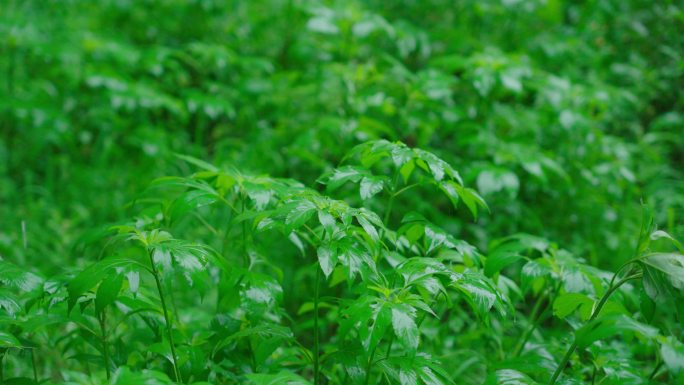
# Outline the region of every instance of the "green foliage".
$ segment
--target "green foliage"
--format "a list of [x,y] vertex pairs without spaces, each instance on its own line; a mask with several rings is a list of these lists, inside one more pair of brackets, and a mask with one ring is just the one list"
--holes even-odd
[[671,1],[608,0],[594,2],[473,0],[416,2],[273,0],[238,2],[181,0],[119,1],[6,1],[0,4],[0,276],[0,384],[274,384],[351,385],[684,384],[684,221],[684,150],[682,5]]

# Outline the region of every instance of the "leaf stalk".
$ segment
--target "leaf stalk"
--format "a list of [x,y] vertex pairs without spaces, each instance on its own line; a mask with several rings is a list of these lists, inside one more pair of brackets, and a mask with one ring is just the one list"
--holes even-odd
[[148,250],[148,253],[152,267],[152,271],[156,284],[161,303],[166,326],[172,357],[175,378],[177,383],[183,383],[182,380],[178,365],[176,351],[173,336],[172,327],[169,316],[165,298],[162,287],[158,271],[154,262],[151,250]]

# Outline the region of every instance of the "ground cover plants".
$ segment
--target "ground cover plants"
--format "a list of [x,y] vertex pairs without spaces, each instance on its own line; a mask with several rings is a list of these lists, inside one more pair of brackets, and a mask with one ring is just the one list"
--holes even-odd
[[243,2],[177,0],[7,1],[0,3],[0,380],[0,384],[270,384],[357,385],[684,384],[684,220],[684,117],[682,113],[684,8],[675,1],[407,1],[403,2],[266,0]]

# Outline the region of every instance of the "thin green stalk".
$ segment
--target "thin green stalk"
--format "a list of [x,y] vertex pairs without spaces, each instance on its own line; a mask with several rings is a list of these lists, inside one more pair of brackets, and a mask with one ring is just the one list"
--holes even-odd
[[35,355],[34,353],[35,349],[31,349],[30,352],[31,356],[32,368],[34,379],[35,384],[39,383]]
[[0,353],[0,385],[4,384],[4,367],[3,365],[4,357],[6,353],[4,351],[1,355]]
[[317,264],[315,265],[316,271],[314,293],[314,355],[313,359],[314,369],[314,385],[318,385],[319,381],[319,358],[320,354],[319,337],[319,296],[320,270]]
[[[250,265],[250,260],[247,249],[247,225],[246,221],[242,221],[242,233],[243,255],[243,262],[245,266],[246,269],[249,269]],[[245,213],[246,209],[246,205],[245,200],[243,197],[242,204],[242,213]]]
[[249,346],[250,364],[252,372],[256,372],[257,368],[255,353],[255,350],[253,344],[253,339],[250,338],[248,344]]
[[[590,322],[597,318],[602,308],[613,293],[625,283],[633,279],[637,279],[641,275],[632,275],[624,278],[613,285],[616,273],[611,281],[611,284],[608,290],[604,294],[597,305],[594,309],[591,316],[587,322]],[[576,340],[569,348],[560,363],[553,375],[548,385],[554,385],[558,378],[569,361],[572,355],[578,346]]]
[[106,324],[106,320],[105,309],[98,315],[98,319],[101,332],[100,336],[103,349],[103,356],[104,364],[106,372],[107,379],[109,380],[111,376],[109,363],[110,361],[108,344],[107,337]]
[[10,48],[9,60],[7,70],[7,87],[8,93],[11,97],[14,92],[14,83],[15,63],[16,59],[15,58],[15,54],[16,50],[14,47],[14,43]]
[[399,172],[397,171],[394,178],[393,177],[392,189],[392,193],[389,200],[387,208],[384,215],[383,222],[386,226],[387,225],[390,218],[390,215],[392,211],[395,198],[398,195],[396,191],[399,176]]
[[531,313],[530,322],[530,326],[525,331],[522,337],[519,341],[514,351],[513,356],[516,357],[520,355],[524,346],[531,336],[531,335],[536,328],[542,316],[547,309],[541,310],[541,306],[546,296],[541,294],[537,300],[534,305]]
[[386,353],[385,359],[389,359],[395,336],[394,334],[391,334],[388,346]]
[[410,189],[419,185],[420,185],[419,183],[415,183],[404,187],[397,191],[392,195],[397,196]]
[[650,380],[654,380],[659,370],[662,366],[663,365],[663,361],[659,361],[651,373],[648,378]]
[[396,195],[394,194],[393,193],[390,197],[386,212],[385,213],[383,220],[383,223],[387,226],[390,216],[393,206],[394,200]]
[[182,379],[180,373],[177,361],[177,357],[173,338],[172,327],[169,317],[165,298],[163,291],[162,286],[158,272],[151,252],[148,253],[152,268],[152,272],[154,277],[160,298],[168,336],[170,348],[171,349],[173,364],[175,378],[177,383],[182,383]]
[[375,354],[377,348],[377,344],[371,352],[371,354],[368,361],[366,369],[365,384],[365,385],[369,385],[370,378],[372,366]]

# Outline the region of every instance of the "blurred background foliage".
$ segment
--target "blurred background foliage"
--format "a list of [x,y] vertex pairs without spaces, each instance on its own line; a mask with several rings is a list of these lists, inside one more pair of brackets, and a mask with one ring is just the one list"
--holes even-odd
[[[490,207],[474,221],[466,209],[454,209],[448,197],[421,186],[397,197],[389,228],[398,228],[404,212],[418,211],[455,237],[471,243],[486,255],[525,250],[551,258],[566,275],[565,292],[594,291],[578,274],[579,270],[598,281],[634,255],[644,202],[654,209],[656,225],[681,240],[684,236],[684,4],[669,0],[487,0],[353,1],[260,0],[254,1],[174,0],[3,0],[0,4],[0,258],[60,282],[96,260],[98,251],[79,242],[106,224],[146,218],[137,202],[159,198],[146,188],[157,176],[189,174],[197,169],[174,155],[184,154],[255,175],[292,178],[324,190],[317,178],[333,170],[355,145],[374,139],[397,140],[435,153],[461,173],[466,185],[477,189]],[[428,320],[422,328],[430,350],[442,358],[452,376],[468,384],[480,383],[503,359],[511,340],[517,343],[523,317],[495,318],[485,328],[465,311],[449,320]],[[278,239],[262,238],[258,246],[275,250],[276,258],[255,270],[252,285],[274,286],[295,334],[309,346],[311,323],[303,303],[313,290],[297,250]],[[38,363],[42,372],[89,368],[88,356],[70,356],[76,328],[68,326],[46,336]],[[608,376],[615,369],[614,383],[624,383],[623,370],[638,379],[644,371],[627,359],[656,355],[630,343],[603,346]],[[140,369],[146,366],[136,351],[164,351],[133,326],[130,339],[116,338],[114,362]],[[552,369],[553,354],[538,348],[538,362],[510,359],[506,366],[543,376]],[[213,319],[189,290],[179,290],[179,299],[193,309],[185,314],[187,325],[206,325]],[[386,214],[381,200],[361,201],[356,185],[344,185],[331,196]],[[185,235],[217,245],[206,229],[189,220],[169,225]],[[525,309],[528,296],[516,292],[513,280],[500,276],[500,286],[509,288],[516,307]],[[532,285],[523,279],[521,286],[545,299],[544,285],[557,278],[544,278]],[[222,281],[218,290],[237,301],[241,295],[234,281]],[[551,321],[543,325],[556,342],[566,337]],[[12,369],[26,364],[20,353],[8,355]],[[194,329],[240,329],[240,322]],[[217,366],[210,369],[230,381],[231,370]],[[681,326],[661,322],[671,335],[681,334]],[[633,292],[623,303],[632,310],[638,301]],[[59,292],[48,299],[51,305],[64,299]],[[223,224],[226,214],[218,209],[213,215]],[[338,313],[330,311],[327,321],[333,325]],[[670,314],[675,307],[661,306],[659,312]],[[129,384],[144,381],[130,373]],[[192,362],[211,362],[198,354]],[[126,344],[138,349],[126,356]],[[551,344],[554,355],[563,351]]]
[[587,1],[531,0],[312,1],[112,0],[4,0],[0,8],[0,256],[19,264],[40,266],[44,274],[60,273],[66,265],[83,265],[82,256],[70,252],[75,239],[93,226],[128,218],[133,211],[128,204],[156,177],[190,172],[173,154],[182,153],[251,172],[294,178],[311,185],[321,173],[331,170],[353,146],[369,139],[397,140],[432,151],[461,171],[467,184],[478,188],[492,211],[473,222],[465,211],[454,211],[447,199],[419,191],[400,197],[400,205],[430,214],[434,221],[485,250],[491,240],[522,231],[548,238],[599,268],[615,268],[632,255],[639,227],[642,200],[654,207],[659,226],[680,239],[684,236],[684,117],[682,92],[684,88],[684,7],[678,1],[622,0]]
[[77,257],[67,251],[77,235],[94,224],[121,219],[129,213],[120,209],[155,177],[180,171],[174,152],[189,154],[221,164],[234,164],[251,171],[313,182],[320,173],[332,168],[351,147],[367,139],[386,138],[429,149],[455,165],[486,198],[492,211],[473,224],[453,212],[446,199],[424,201],[419,193],[406,197],[403,204],[429,210],[444,224],[484,247],[490,239],[521,231],[546,236],[600,267],[615,267],[631,255],[640,215],[640,199],[654,205],[658,223],[676,236],[684,237],[684,228],[674,226],[684,212],[684,117],[682,110],[684,59],[684,14],[678,1],[434,0],[392,2],[268,0],[250,2],[181,0],[26,1],[4,0],[0,6],[0,159],[0,255],[22,263],[40,263],[56,271]]

